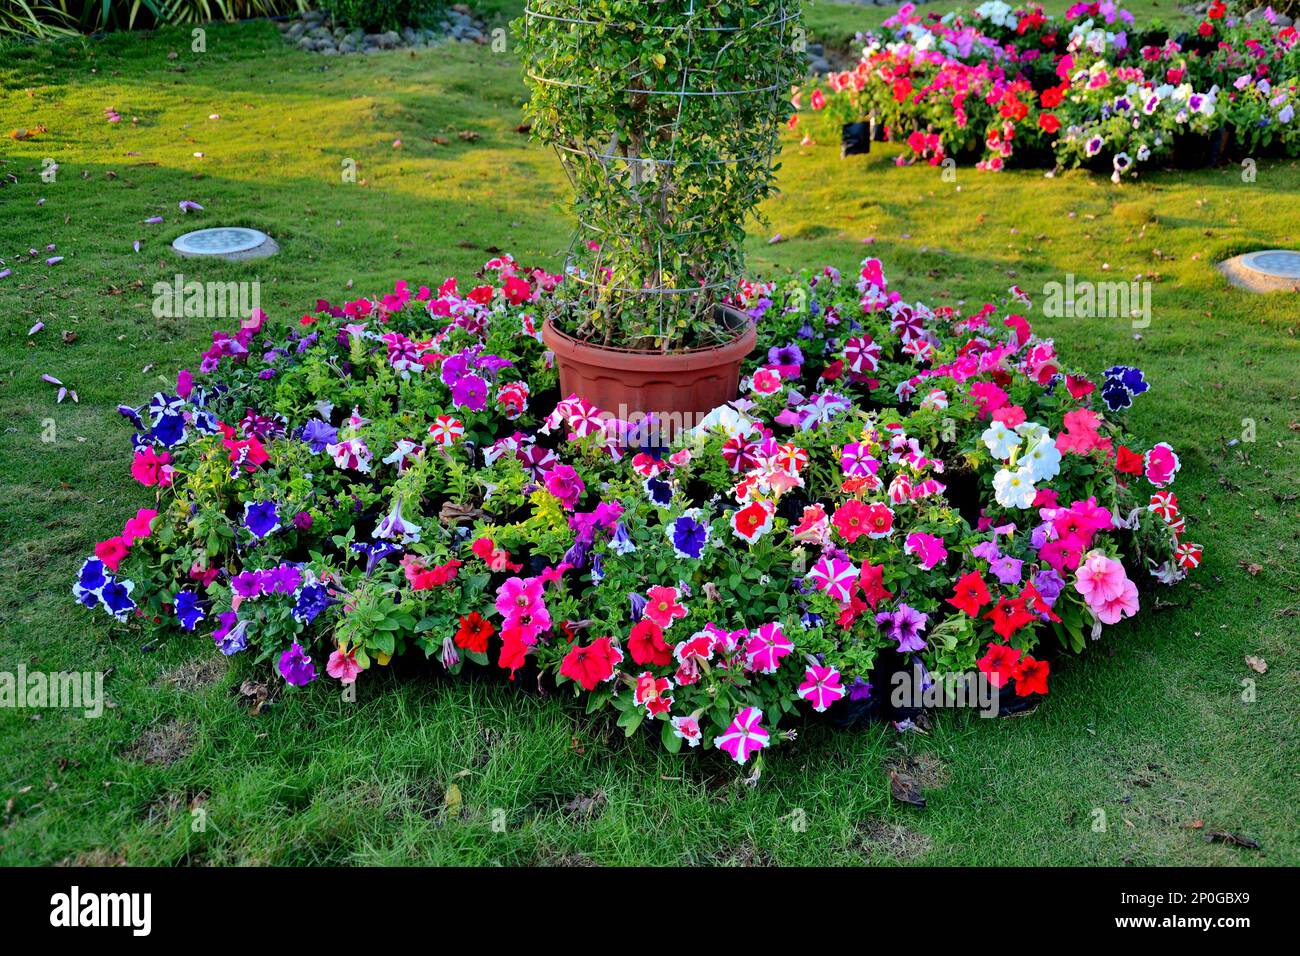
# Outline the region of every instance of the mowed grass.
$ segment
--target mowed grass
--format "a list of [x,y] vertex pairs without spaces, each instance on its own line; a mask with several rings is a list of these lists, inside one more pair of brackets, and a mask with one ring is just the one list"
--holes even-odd
[[[895,146],[842,162],[833,137],[812,148],[787,135],[779,196],[749,243],[753,274],[829,264],[849,272],[867,251],[884,259],[891,283],[910,298],[979,304],[1017,284],[1039,297],[1047,281],[1150,278],[1153,322],[1136,333],[1127,319],[1034,319],[1072,362],[1095,373],[1115,360],[1142,365],[1154,386],[1131,413],[1137,433],[1173,443],[1184,463],[1175,488],[1207,557],[1192,579],[1053,674],[1051,697],[1030,717],[999,720],[942,714],[926,737],[882,727],[842,734],[809,720],[750,789],[718,754],[667,756],[650,737],[626,740],[610,720],[589,718],[566,696],[485,678],[440,680],[432,663],[366,676],[352,705],[324,680],[305,693],[281,695],[267,671],[216,656],[207,637],[177,635],[157,647],[76,607],[67,589],[83,556],[150,498],[127,474],[129,432],[112,408],[167,386],[205,344],[214,321],[153,318],[151,285],[174,277],[261,280],[263,305],[277,322],[290,323],[317,299],[472,273],[497,248],[557,269],[572,226],[566,188],[554,157],[516,131],[524,92],[513,53],[463,47],[330,60],[287,49],[269,24],[209,27],[203,55],[185,30],[7,54],[0,70],[0,129],[48,127],[32,140],[0,139],[0,178],[0,254],[16,271],[0,283],[0,482],[0,670],[103,670],[112,707],[97,721],[58,711],[0,710],[0,863],[265,864],[363,863],[720,864],[1297,864],[1296,832],[1299,548],[1295,476],[1300,435],[1296,296],[1253,296],[1225,285],[1212,263],[1233,251],[1300,244],[1300,168],[1263,161],[1252,184],[1235,169],[1150,174],[1120,188],[1092,175],[958,171],[953,183],[931,168],[895,168]],[[221,223],[250,224],[273,234],[284,251],[249,265],[179,262],[167,247],[181,231]],[[927,785],[925,810],[891,802],[887,770],[901,765]],[[884,15],[819,5],[809,19],[816,31]],[[244,681],[268,681],[278,702],[255,717],[239,690]],[[1204,840],[1216,829],[1257,839],[1259,852]],[[81,397],[57,406],[42,373],[58,376]],[[66,260],[55,267],[24,260],[50,242]],[[56,182],[40,181],[43,159],[60,164]],[[1247,654],[1268,661],[1263,676],[1246,667]],[[358,163],[357,183],[343,181],[344,160]],[[207,208],[182,217],[183,198]]]

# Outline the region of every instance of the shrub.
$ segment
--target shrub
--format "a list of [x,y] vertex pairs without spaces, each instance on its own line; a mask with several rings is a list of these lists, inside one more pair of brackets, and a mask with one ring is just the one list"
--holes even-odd
[[368,33],[382,32],[398,30],[403,27],[416,25],[438,5],[441,0],[322,0],[321,7],[330,13],[336,25],[349,29],[360,29]]
[[789,113],[788,90],[798,71],[800,54],[795,52],[798,0],[754,0],[728,3],[710,0],[536,0],[516,26],[522,41],[531,98],[528,108],[534,135],[556,149],[575,188],[579,229],[571,250],[571,292],[557,302],[556,322],[576,336],[607,345],[664,350],[728,340],[736,333],[715,320],[713,306],[739,273],[746,220],[774,187],[773,155],[782,123]]

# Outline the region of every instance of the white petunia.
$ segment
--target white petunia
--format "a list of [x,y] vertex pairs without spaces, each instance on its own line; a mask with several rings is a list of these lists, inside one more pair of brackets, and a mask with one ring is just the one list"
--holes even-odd
[[1022,440],[1019,436],[1000,421],[995,421],[981,434],[981,439],[994,457],[999,460],[1006,460],[1021,446]]
[[1005,508],[1025,509],[1031,507],[1037,493],[1030,472],[1022,467],[1013,472],[1007,469],[1000,469],[994,477],[995,498],[998,504]]
[[1050,436],[1045,435],[1027,448],[1019,460],[1021,467],[1029,472],[1031,481],[1036,482],[1050,480],[1058,475],[1060,470],[1061,453]]

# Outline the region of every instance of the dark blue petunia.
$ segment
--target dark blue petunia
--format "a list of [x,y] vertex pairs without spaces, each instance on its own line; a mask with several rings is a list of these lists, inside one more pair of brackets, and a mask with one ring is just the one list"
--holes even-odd
[[107,612],[120,621],[125,621],[136,605],[130,596],[134,584],[129,581],[121,582],[109,579],[104,585],[101,592],[102,601]]
[[671,483],[656,478],[647,478],[643,484],[647,495],[654,504],[661,506],[668,506],[672,501],[673,493]]
[[299,593],[292,612],[294,619],[305,624],[309,624],[323,611],[330,606],[339,602],[330,596],[328,589],[325,585],[318,583],[313,583],[304,586]]
[[244,526],[258,539],[264,538],[275,531],[280,527],[277,506],[273,501],[245,502]]
[[182,414],[168,414],[160,417],[153,426],[150,432],[151,437],[165,447],[171,448],[183,442],[186,436],[185,421]]
[[680,558],[699,559],[709,538],[709,528],[690,515],[681,515],[669,525],[668,534],[674,550]]
[[186,589],[178,592],[174,599],[174,608],[179,624],[184,630],[193,631],[206,617],[204,603],[194,591]]

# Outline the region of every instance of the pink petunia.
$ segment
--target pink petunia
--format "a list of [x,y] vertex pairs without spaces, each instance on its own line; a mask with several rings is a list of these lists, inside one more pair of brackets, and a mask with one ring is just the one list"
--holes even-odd
[[944,545],[943,538],[932,534],[921,532],[915,532],[907,536],[904,551],[916,557],[920,566],[924,570],[930,570],[947,559],[948,552]]
[[1121,564],[1099,552],[1094,552],[1087,557],[1078,568],[1075,585],[1076,590],[1094,610],[1120,597],[1129,581]]
[[151,523],[158,513],[155,509],[139,509],[135,517],[128,520],[124,527],[122,537],[128,545],[135,541],[149,537],[151,530]]
[[1148,481],[1157,488],[1162,488],[1172,483],[1175,475],[1180,468],[1180,461],[1169,444],[1161,442],[1157,444],[1144,456],[1145,468],[1145,475]]
[[763,625],[748,638],[745,645],[745,652],[748,669],[764,674],[772,674],[776,672],[782,659],[794,650],[793,642],[783,632],[779,624],[774,622]]
[[334,677],[344,684],[353,684],[362,669],[356,659],[356,650],[345,651],[341,649],[336,649],[329,658],[326,669],[329,676]]
[[858,571],[857,566],[846,560],[823,556],[814,565],[805,578],[807,583],[827,593],[837,601],[843,603],[848,602],[857,579]]
[[1116,623],[1123,617],[1133,617],[1139,609],[1139,600],[1136,587],[1133,582],[1125,578],[1120,592],[1113,597],[1106,599],[1095,605],[1091,605],[1101,622],[1108,625]]
[[746,707],[740,711],[724,733],[714,739],[714,745],[728,754],[739,764],[746,763],[750,755],[766,748],[770,743],[770,735],[761,725],[762,711],[754,707]]
[[675,587],[655,586],[647,590],[647,602],[644,612],[645,616],[662,628],[666,630],[677,620],[687,616],[687,609],[678,602],[678,591]]
[[824,712],[830,705],[844,696],[846,692],[842,685],[839,672],[835,668],[816,665],[810,665],[806,671],[804,680],[799,686],[797,695],[810,702],[815,712]]

